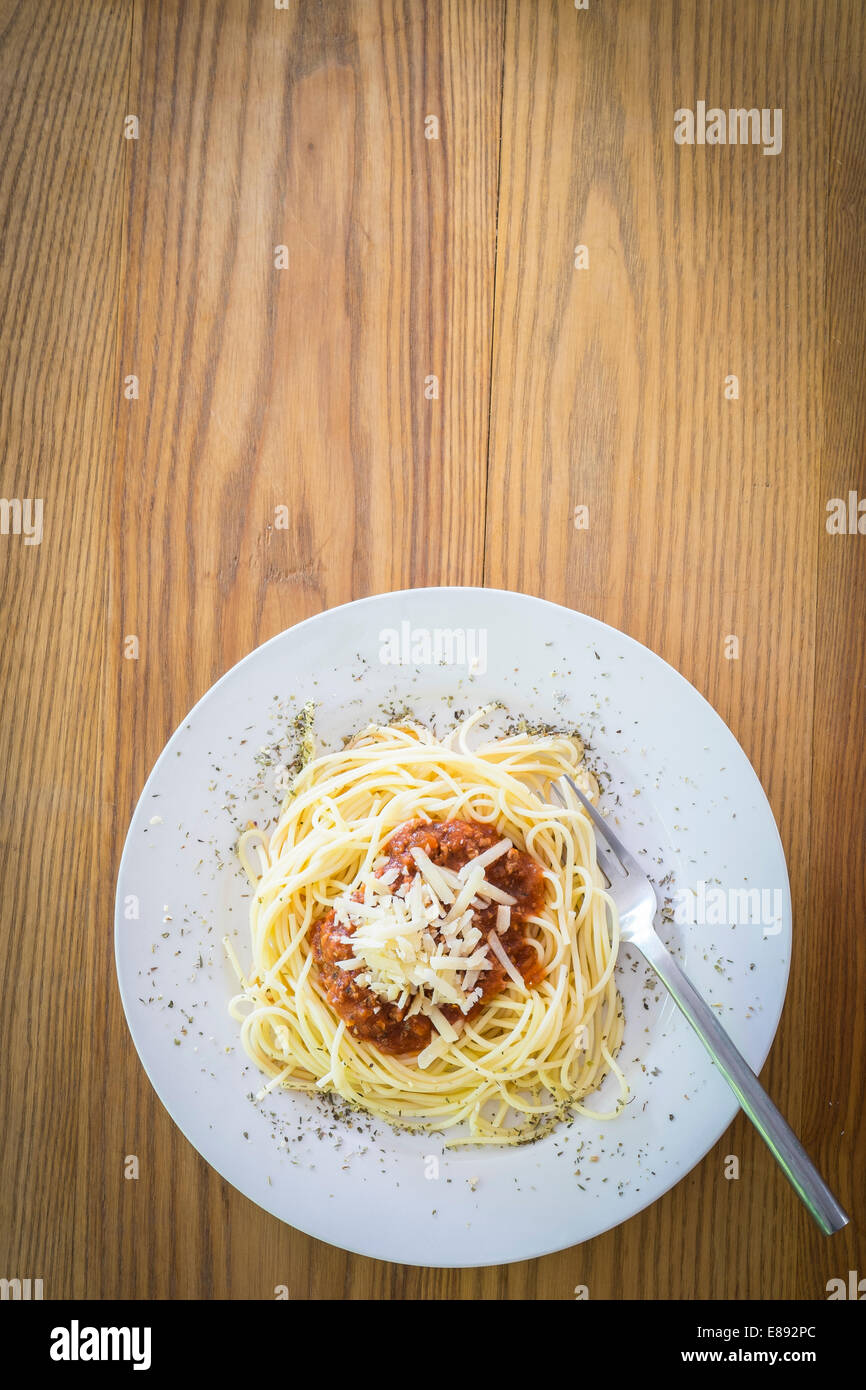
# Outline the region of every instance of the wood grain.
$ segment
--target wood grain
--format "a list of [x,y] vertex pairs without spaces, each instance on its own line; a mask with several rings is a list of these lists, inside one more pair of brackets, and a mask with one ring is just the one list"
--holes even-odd
[[[622,627],[680,669],[721,713],[747,751],[770,797],[786,847],[798,935],[786,1015],[763,1078],[796,1127],[802,1119],[804,1015],[818,964],[806,927],[812,805],[809,759],[814,717],[815,593],[822,495],[820,471],[823,296],[829,126],[819,7],[800,6],[803,23],[783,33],[779,6],[728,5],[723,22],[700,26],[695,5],[598,7],[578,15],[562,1],[507,12],[486,583],[537,592]],[[780,1224],[801,1234],[809,1221],[748,1124],[740,1118],[694,1174],[653,1208],[581,1250],[576,1279],[574,1251],[543,1261],[541,1276],[550,1292],[583,1281],[595,1297],[819,1297],[824,1282],[777,1237]],[[674,111],[699,100],[722,107],[783,107],[783,153],[767,157],[760,148],[679,146],[673,141]],[[743,1176],[736,1184],[722,1177],[724,1154],[738,1154]],[[526,460],[531,458],[540,506],[526,508]],[[589,506],[589,529],[575,530],[571,513],[577,503]],[[575,269],[574,246],[587,246],[590,267]],[[725,660],[727,636],[739,638],[740,659]],[[724,397],[728,374],[739,378],[739,399]],[[509,523],[524,507],[519,534]]]
[[0,18],[0,180],[2,292],[0,296],[0,492],[4,498],[43,499],[43,535],[40,544],[25,545],[23,535],[0,535],[0,648],[3,889],[0,1032],[0,1275],[43,1280],[45,1297],[62,1297],[81,1287],[87,1271],[104,1258],[98,1225],[105,1154],[100,1095],[107,1081],[102,1046],[106,1014],[117,993],[111,977],[111,911],[115,809],[101,764],[102,665],[107,642],[105,559],[113,419],[117,394],[116,338],[123,197],[123,125],[130,44],[129,7],[86,2],[75,6],[1,6]]
[[813,815],[806,948],[803,965],[807,980],[800,1023],[803,1138],[827,1173],[832,1171],[855,1219],[844,1235],[827,1245],[808,1228],[800,1231],[796,1257],[818,1286],[866,1266],[862,1239],[866,1161],[862,1066],[866,1023],[863,1000],[866,960],[862,907],[866,870],[866,642],[866,534],[828,535],[825,518],[828,501],[854,493],[866,500],[866,399],[864,395],[863,340],[866,310],[866,19],[863,7],[841,7],[827,54],[827,124],[829,139],[825,304],[821,332],[824,355],[824,404],[820,503],[825,516],[819,526],[814,728],[811,757]]
[[[0,428],[2,496],[44,498],[42,544],[0,535],[4,639],[0,644],[3,896],[0,1037],[0,1276],[44,1278],[46,1298],[268,1298],[284,1282],[294,1298],[570,1298],[577,1282],[597,1298],[824,1298],[827,1279],[866,1267],[863,1245],[864,877],[866,537],[827,535],[826,500],[865,488],[866,23],[857,1],[598,3],[578,12],[571,0],[344,0],[328,5],[83,3],[0,6]],[[153,1094],[128,1035],[113,977],[112,914],[117,865],[135,798],[167,737],[207,686],[260,641],[325,607],[387,588],[485,583],[539,594],[616,624],[678,666],[729,722],[763,780],[783,836],[794,896],[795,946],[788,1003],[763,1077],[854,1216],[851,1229],[828,1243],[816,1234],[748,1125],[739,1119],[695,1171],[649,1210],[586,1245],[526,1264],[470,1271],[414,1270],[348,1255],[279,1224],[223,1182],[182,1138]],[[784,151],[675,145],[673,111],[707,104],[784,108]],[[724,1181],[722,1157],[740,1156],[741,1181]],[[140,1156],[140,1181],[122,1180],[126,1153]],[[139,116],[138,139],[123,139],[125,115]],[[589,530],[574,529],[575,505],[589,507]],[[726,635],[739,636],[739,660],[724,659]],[[724,398],[727,375],[739,377],[739,399]],[[589,268],[574,268],[576,245],[588,247]],[[439,140],[425,139],[427,116],[439,118]]]
[[[107,741],[107,761],[118,768],[117,856],[140,787],[168,735],[217,676],[266,638],[321,609],[372,592],[434,582],[481,583],[493,293],[501,48],[496,6],[454,4],[267,8],[207,5],[137,9],[131,103],[141,115],[141,137],[131,150],[121,333],[123,372],[139,375],[141,395],[122,409],[113,496],[110,625],[115,653],[108,678],[119,719]],[[223,1183],[176,1131],[140,1070],[119,1007],[110,1015],[110,1041],[128,1063],[109,1083],[107,1143],[116,1155],[142,1152],[145,1177],[106,1203],[107,1243],[116,1262],[101,1272],[100,1291],[169,1296],[271,1297],[280,1282],[302,1297],[344,1288],[351,1259],[281,1226]],[[144,1210],[149,1214],[148,1260],[122,1265]],[[121,659],[121,637],[139,636],[140,660]],[[440,120],[439,140],[424,138],[428,113]],[[438,399],[424,394],[430,376],[439,378]],[[279,246],[286,247],[288,269],[276,269]],[[287,508],[288,528],[276,525],[279,506]]]

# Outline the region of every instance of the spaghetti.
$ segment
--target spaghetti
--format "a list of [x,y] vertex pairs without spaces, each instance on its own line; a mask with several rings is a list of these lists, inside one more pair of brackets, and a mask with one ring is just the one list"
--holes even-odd
[[[229,1005],[248,1055],[268,1078],[261,1095],[278,1087],[332,1093],[392,1124],[422,1129],[462,1128],[447,1143],[508,1144],[535,1138],[572,1111],[608,1120],[620,1112],[629,1092],[615,1057],[623,1037],[623,1011],[614,976],[619,938],[618,916],[598,868],[592,825],[567,783],[561,784],[562,806],[549,805],[550,789],[567,772],[595,800],[599,794],[576,736],[521,733],[469,745],[487,709],[480,709],[440,742],[428,729],[410,724],[372,725],[340,750],[313,758],[297,775],[270,836],[252,827],[241,836],[238,855],[255,887],[250,913],[252,967],[245,977],[227,938],[225,943],[243,987]],[[613,1072],[620,1090],[612,1109],[593,1111],[583,1102]]]

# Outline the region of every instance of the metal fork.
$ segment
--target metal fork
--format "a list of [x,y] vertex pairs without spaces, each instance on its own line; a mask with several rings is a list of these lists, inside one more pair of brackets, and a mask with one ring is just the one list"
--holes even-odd
[[617,906],[622,940],[634,945],[651,965],[703,1043],[710,1056],[734,1092],[742,1108],[768,1146],[782,1170],[824,1233],[829,1235],[847,1226],[849,1218],[815,1167],[808,1154],[714,1014],[665,947],[652,926],[657,905],[654,887],[635,859],[568,775],[563,778],[569,783],[597,829],[597,860],[610,884],[610,893]]

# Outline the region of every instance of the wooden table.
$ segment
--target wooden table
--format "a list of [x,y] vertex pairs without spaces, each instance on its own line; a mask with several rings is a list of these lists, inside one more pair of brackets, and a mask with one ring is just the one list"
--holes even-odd
[[[43,1278],[45,1297],[268,1298],[284,1283],[294,1298],[570,1298],[580,1282],[593,1298],[825,1298],[828,1278],[866,1273],[864,1168],[866,659],[866,535],[828,533],[829,499],[866,496],[866,9],[856,0],[658,0],[530,0],[163,3],[7,1],[1,5],[2,497],[44,502],[40,543],[33,508],[9,509],[2,537],[3,891],[0,1276]],[[821,1238],[742,1117],[686,1180],[629,1223],[580,1247],[524,1264],[462,1272],[397,1267],[347,1255],[283,1226],[225,1184],[187,1144],[154,1096],[126,1030],[113,970],[112,924],[115,875],[131,810],[164,740],[212,682],[261,641],[325,607],[381,590],[431,584],[492,585],[542,595],[616,625],[672,662],[722,714],[754,763],[781,827],[793,889],[795,942],[787,1008],[763,1078],[854,1217],[844,1235]],[[699,107],[782,109],[782,146],[676,143],[674,111]],[[727,1153],[740,1156],[740,1181],[724,1179]],[[140,1179],[124,1180],[124,1156],[139,1155]]]

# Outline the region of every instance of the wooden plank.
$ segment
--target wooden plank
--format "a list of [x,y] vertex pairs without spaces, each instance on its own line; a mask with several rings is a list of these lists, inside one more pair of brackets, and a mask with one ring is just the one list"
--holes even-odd
[[828,86],[829,180],[827,215],[826,298],[822,340],[825,350],[823,432],[819,518],[815,716],[812,752],[812,822],[808,932],[804,969],[813,986],[805,993],[800,1027],[804,1138],[833,1182],[853,1221],[844,1233],[827,1243],[808,1229],[800,1233],[800,1266],[813,1270],[819,1289],[855,1269],[864,1274],[862,1234],[866,1205],[866,1133],[863,1114],[862,1060],[866,1043],[866,951],[863,928],[863,893],[866,880],[866,817],[863,794],[866,769],[866,517],[858,534],[831,534],[826,530],[831,499],[866,498],[866,375],[864,371],[864,329],[866,317],[866,13],[862,6],[841,6],[835,12],[833,62]]
[[[798,933],[807,908],[813,692],[822,355],[822,299],[827,162],[822,6],[803,2],[797,24],[786,24],[786,5],[735,0],[720,17],[690,3],[594,5],[577,12],[570,0],[507,8],[485,582],[541,594],[621,627],[678,667],[717,708],[746,748],[771,799],[788,856]],[[592,1297],[822,1296],[795,1256],[797,1234],[808,1220],[748,1125],[740,1119],[695,1173],[654,1207],[616,1232],[540,1264],[537,1288],[541,1296],[567,1297],[574,1283],[588,1283]],[[776,157],[757,147],[677,145],[673,113],[700,100],[710,106],[783,108],[783,147]],[[763,1079],[796,1126],[802,1114],[801,1015],[815,979],[798,936],[787,1010]],[[743,1179],[725,1182],[721,1156],[739,1154]],[[589,507],[589,530],[574,529],[573,508]],[[739,637],[740,659],[725,660],[726,635]],[[589,268],[574,268],[577,245],[588,247]],[[724,396],[727,376],[738,377],[739,399]]]
[[0,604],[5,635],[0,643],[3,905],[0,945],[0,1114],[0,1272],[5,1278],[42,1279],[45,1299],[86,1292],[86,1270],[98,1250],[104,1052],[93,1057],[112,986],[110,930],[113,866],[109,851],[113,807],[101,784],[102,655],[105,642],[105,544],[114,411],[117,398],[116,336],[131,5],[82,0],[74,6],[2,6],[0,13],[0,258],[3,268],[0,308],[0,492],[5,499],[42,501],[42,533],[0,535]]
[[[293,5],[285,10],[233,3],[138,7],[131,104],[142,124],[132,155],[121,353],[124,373],[139,377],[140,398],[124,403],[112,514],[110,685],[120,711],[106,760],[116,784],[115,863],[136,795],[167,736],[213,680],[262,640],[321,609],[371,592],[429,583],[481,582],[492,316],[502,8],[499,3]],[[391,1287],[400,1273],[359,1262],[283,1227],[225,1185],[189,1147],[158,1104],[137,1061],[116,1000],[107,1018],[111,1053],[124,1059],[108,1079],[106,1143],[115,1154],[135,1151],[143,1157],[139,1183],[107,1182],[98,1288],[101,1295],[270,1297],[281,1282],[298,1298],[344,1289],[358,1275],[361,1289]],[[120,659],[125,634],[139,637],[139,660]],[[425,117],[438,117],[439,139],[425,138]],[[288,269],[276,269],[277,246],[287,247]],[[146,1257],[136,1234],[145,1219],[149,1233]],[[425,396],[425,379],[438,377],[438,398]]]

